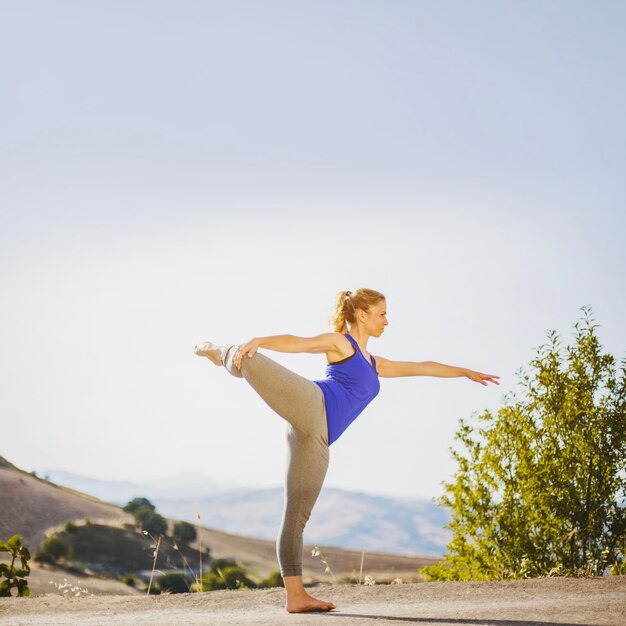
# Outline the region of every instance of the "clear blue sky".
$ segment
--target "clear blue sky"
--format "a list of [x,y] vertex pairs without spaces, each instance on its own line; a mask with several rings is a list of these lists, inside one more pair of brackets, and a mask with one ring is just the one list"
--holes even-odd
[[[282,484],[285,461],[284,423],[245,384],[192,354],[195,342],[238,343],[259,335],[290,333],[307,336],[327,331],[334,296],[339,290],[368,286],[387,294],[389,328],[368,346],[372,353],[399,360],[432,360],[501,375],[501,387],[485,387],[465,379],[383,379],[380,395],[332,447],[326,485],[391,495],[436,496],[455,469],[448,450],[460,417],[500,405],[505,391],[519,387],[514,372],[529,361],[552,327],[568,342],[582,305],[592,304],[604,348],[620,358],[626,354],[625,305],[626,251],[626,39],[626,5],[622,2],[354,1],[22,1],[0,2],[0,51],[3,91],[0,103],[0,385],[1,454],[26,469],[64,469],[104,479],[145,479],[184,471],[262,486]],[[311,379],[324,377],[324,356],[267,354]]]

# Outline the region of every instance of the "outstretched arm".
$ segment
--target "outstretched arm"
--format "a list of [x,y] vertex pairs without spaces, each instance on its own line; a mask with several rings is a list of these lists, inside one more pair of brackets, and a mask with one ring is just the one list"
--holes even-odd
[[235,365],[240,368],[242,359],[246,354],[251,358],[260,347],[280,352],[297,353],[303,352],[314,353],[324,353],[338,349],[338,344],[337,339],[342,335],[339,333],[324,333],[317,336],[308,338],[291,335],[279,335],[255,338],[239,346],[234,361]]
[[447,365],[432,361],[416,362],[406,362],[394,361],[376,356],[377,370],[380,377],[428,376],[441,377],[467,377],[471,380],[478,382],[486,386],[488,381],[492,382],[499,385],[498,380],[499,376],[487,374],[460,367]]

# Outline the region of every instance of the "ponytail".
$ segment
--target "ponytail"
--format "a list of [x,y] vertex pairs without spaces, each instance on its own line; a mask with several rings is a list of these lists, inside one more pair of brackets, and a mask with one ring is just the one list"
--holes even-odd
[[348,330],[347,322],[350,321],[352,324],[354,320],[354,311],[352,310],[348,314],[348,309],[353,309],[353,306],[350,299],[351,291],[342,291],[337,294],[335,301],[334,311],[330,321],[335,332],[339,332],[345,334]]

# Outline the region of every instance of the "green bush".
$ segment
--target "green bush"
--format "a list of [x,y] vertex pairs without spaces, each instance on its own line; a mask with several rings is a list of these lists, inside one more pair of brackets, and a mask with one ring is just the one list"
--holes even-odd
[[53,564],[61,560],[69,560],[71,557],[73,552],[71,546],[57,535],[53,535],[45,540],[35,555],[35,562]]
[[237,566],[237,562],[231,558],[221,558],[217,559],[213,559],[210,566],[210,571],[213,573],[217,573],[218,570],[222,570],[229,566]]
[[419,570],[430,580],[499,580],[561,575],[576,576],[600,576],[607,570],[614,572],[623,571],[626,558],[626,512],[623,498],[626,491],[626,367],[617,368],[615,357],[602,351],[591,316],[590,307],[585,306],[585,318],[575,323],[575,341],[564,348],[556,331],[549,331],[550,343],[540,346],[528,369],[519,368],[524,394],[508,393],[503,406],[495,411],[486,410],[469,420],[461,419],[455,438],[460,445],[451,451],[458,466],[452,480],[444,484],[445,492],[438,503],[451,509],[453,521],[447,526],[453,533],[443,564]]
[[280,571],[277,570],[272,572],[265,578],[258,583],[258,587],[262,588],[271,587],[284,587],[284,582]]
[[145,506],[138,509],[134,512],[135,518],[143,530],[154,536],[163,535],[167,534],[168,527],[167,520],[162,516],[149,507]]
[[197,585],[193,588],[197,591],[200,591],[201,588],[204,591],[208,591],[222,589],[226,589],[226,583],[218,574],[210,572],[206,572],[203,576],[201,580],[201,585]]
[[459,581],[464,579],[462,574],[455,568],[442,562],[439,562],[431,566],[425,566],[419,569],[419,573],[428,581]]
[[[257,587],[256,583],[248,578],[243,568],[238,565],[228,565],[222,569],[218,566],[214,567],[216,571],[209,572],[202,577],[202,586],[205,591],[211,590],[224,589],[255,588]],[[230,559],[223,559],[224,561],[229,560]]]
[[179,521],[174,524],[172,534],[174,540],[178,543],[183,545],[187,545],[198,537],[195,527],[190,523],[183,521]]
[[169,593],[189,593],[193,581],[190,577],[182,573],[167,573],[156,578],[156,586],[160,593],[164,592]]
[[[72,547],[72,564],[89,569],[104,569],[117,577],[151,567],[156,543],[152,538],[143,534],[133,525],[129,528],[96,524],[88,526],[79,525],[73,533],[62,532],[58,536]],[[159,549],[156,568],[164,571],[185,570],[185,558],[190,563],[197,563],[198,553],[190,547],[182,546],[176,550],[171,547],[171,541],[161,540]],[[208,569],[208,559],[206,563]]]
[[153,512],[156,511],[156,507],[147,499],[143,497],[137,497],[127,503],[123,508],[123,510],[132,514],[135,514],[135,511],[141,508],[146,507],[150,508]]
[[236,565],[226,567],[218,573],[225,582],[226,588],[230,589],[245,588],[256,588],[256,583],[247,577],[245,570],[240,566]]

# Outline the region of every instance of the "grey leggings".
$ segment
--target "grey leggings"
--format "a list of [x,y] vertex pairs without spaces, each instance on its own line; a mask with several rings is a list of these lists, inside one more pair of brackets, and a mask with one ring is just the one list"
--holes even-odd
[[233,362],[237,348],[236,344],[222,349],[222,361],[226,369],[234,376],[244,378],[271,408],[288,422],[286,436],[288,447],[284,505],[282,521],[277,539],[276,550],[282,576],[302,576],[303,531],[322,487],[329,461],[328,433],[324,397],[320,387],[312,381],[298,375],[257,351],[252,357],[244,356],[240,371]]

